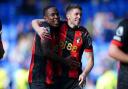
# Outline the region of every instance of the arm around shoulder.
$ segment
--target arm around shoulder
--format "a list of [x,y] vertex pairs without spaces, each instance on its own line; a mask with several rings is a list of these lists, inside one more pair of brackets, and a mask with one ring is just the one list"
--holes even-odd
[[44,27],[39,26],[43,23],[41,22],[45,22],[45,20],[43,19],[35,19],[33,20],[32,21],[32,27],[37,34],[42,38],[42,35],[45,33],[47,33],[46,28]]

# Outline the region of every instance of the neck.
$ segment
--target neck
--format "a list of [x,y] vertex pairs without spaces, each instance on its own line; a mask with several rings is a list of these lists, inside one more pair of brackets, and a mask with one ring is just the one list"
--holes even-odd
[[68,21],[68,23],[69,27],[74,28],[75,26],[75,25]]

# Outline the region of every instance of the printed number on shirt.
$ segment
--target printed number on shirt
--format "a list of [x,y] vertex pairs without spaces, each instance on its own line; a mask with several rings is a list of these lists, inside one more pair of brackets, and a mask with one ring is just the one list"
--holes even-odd
[[114,37],[115,40],[121,41],[121,36],[123,36],[123,30],[124,32],[123,26],[122,26],[118,27],[118,28],[116,32],[116,35]]

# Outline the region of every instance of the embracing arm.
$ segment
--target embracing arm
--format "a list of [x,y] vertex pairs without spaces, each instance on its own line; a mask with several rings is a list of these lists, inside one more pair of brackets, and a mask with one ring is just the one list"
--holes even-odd
[[41,23],[46,21],[43,19],[35,19],[33,20],[32,21],[32,26],[36,33],[42,38],[42,35],[45,33],[47,33],[46,28],[42,27],[40,27]]
[[[43,56],[49,59],[55,61],[57,61],[62,62],[60,61],[64,62],[61,60],[65,60],[64,59],[58,56],[56,55],[58,54],[52,53],[51,52],[51,48],[50,50],[51,44],[51,39],[49,39],[45,36],[42,35],[46,35],[45,29],[47,29],[45,27],[41,27],[39,26],[43,23],[42,22],[46,21],[43,19],[35,19],[33,20],[32,21],[32,26],[33,28],[40,37],[41,39],[41,47],[43,52]],[[50,37],[50,34],[49,35]]]
[[124,53],[119,47],[114,44],[110,44],[109,51],[109,55],[116,60],[126,63],[128,63],[128,54]]
[[40,24],[46,20],[42,19],[35,19],[33,20],[32,21],[32,26],[33,28],[36,32],[40,31],[37,29],[40,29]]

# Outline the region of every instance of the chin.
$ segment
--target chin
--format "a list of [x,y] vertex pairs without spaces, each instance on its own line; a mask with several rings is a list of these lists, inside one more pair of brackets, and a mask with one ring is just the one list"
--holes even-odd
[[76,26],[80,25],[78,24],[80,23],[76,24],[74,25]]
[[75,24],[76,26],[79,25],[79,22],[76,22]]
[[55,24],[54,27],[58,27],[59,25],[60,24]]

